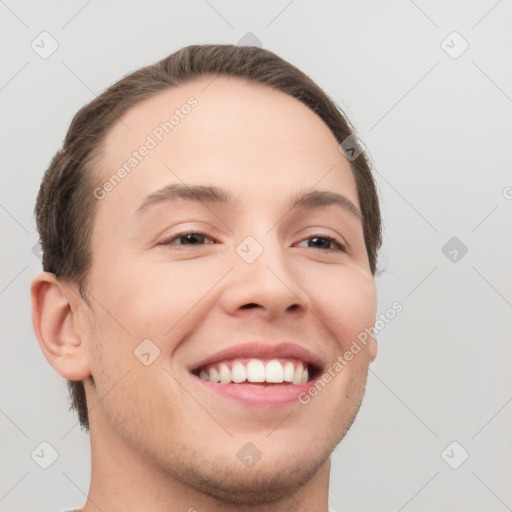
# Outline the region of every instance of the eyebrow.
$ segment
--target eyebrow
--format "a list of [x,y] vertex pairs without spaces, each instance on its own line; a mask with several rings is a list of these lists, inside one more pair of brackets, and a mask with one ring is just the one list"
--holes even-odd
[[[213,186],[188,185],[184,184],[172,184],[148,195],[136,212],[141,213],[154,205],[177,198],[180,198],[212,204],[219,204],[231,206],[235,203],[235,198],[226,190]],[[344,196],[335,192],[318,190],[306,190],[298,193],[292,201],[291,209],[296,207],[309,208],[314,208],[334,205],[340,207],[345,211],[351,214],[361,221],[363,216],[360,211],[351,200]]]

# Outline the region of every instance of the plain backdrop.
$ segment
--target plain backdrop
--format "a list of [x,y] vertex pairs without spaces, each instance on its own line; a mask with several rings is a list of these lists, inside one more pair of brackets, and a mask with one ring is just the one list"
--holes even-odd
[[[195,0],[187,1],[70,0],[37,2],[4,0],[0,2],[0,87],[1,185],[0,189],[1,273],[0,511],[57,511],[83,504],[88,489],[90,468],[89,437],[79,429],[75,415],[69,411],[66,383],[44,359],[32,330],[29,291],[30,281],[41,270],[33,208],[42,175],[63,138],[75,111],[129,71],[156,61],[188,44],[212,43],[257,44],[271,50],[302,69],[328,93],[354,123],[372,158],[381,196],[385,230],[378,278],[379,312],[384,312],[397,300],[404,308],[379,334],[379,356],[371,368],[365,400],[352,429],[334,452],[329,503],[337,511],[504,511],[512,508],[512,385],[512,279],[512,180],[511,163],[512,105],[511,4],[510,0],[434,1],[249,1]],[[42,449],[47,462],[37,459]]]

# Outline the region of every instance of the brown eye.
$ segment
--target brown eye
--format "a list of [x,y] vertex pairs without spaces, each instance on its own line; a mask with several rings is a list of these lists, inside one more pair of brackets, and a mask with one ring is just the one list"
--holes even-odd
[[316,235],[306,238],[297,245],[300,247],[305,247],[318,249],[326,251],[345,251],[343,244],[333,237],[325,235]]
[[161,245],[184,245],[195,246],[203,245],[209,243],[214,243],[211,239],[205,235],[201,233],[193,232],[187,233],[182,233],[175,236],[174,237],[163,242]]

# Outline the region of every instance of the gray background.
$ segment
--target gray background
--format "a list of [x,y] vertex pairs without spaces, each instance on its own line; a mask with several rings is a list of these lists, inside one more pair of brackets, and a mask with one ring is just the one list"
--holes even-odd
[[[79,430],[75,415],[67,411],[67,385],[44,359],[32,330],[29,295],[30,282],[42,266],[32,250],[38,240],[32,210],[42,173],[60,144],[75,110],[129,71],[153,62],[186,45],[196,43],[235,43],[255,36],[263,45],[301,68],[323,87],[352,119],[369,150],[376,168],[384,215],[385,241],[380,261],[384,272],[377,278],[381,313],[398,300],[404,309],[379,335],[380,353],[370,372],[365,400],[352,429],[333,455],[331,506],[338,511],[511,511],[512,451],[511,321],[512,192],[511,153],[512,103],[511,0],[342,2],[288,0],[255,2],[210,0],[174,1],[0,1],[1,74],[0,79],[2,181],[0,203],[2,238],[0,297],[1,304],[0,507],[2,511],[55,511],[84,502],[89,483],[89,438]],[[30,455],[46,440],[59,455],[47,470],[39,466],[46,462]],[[42,58],[30,45],[52,49],[44,30],[60,45],[52,55]]]

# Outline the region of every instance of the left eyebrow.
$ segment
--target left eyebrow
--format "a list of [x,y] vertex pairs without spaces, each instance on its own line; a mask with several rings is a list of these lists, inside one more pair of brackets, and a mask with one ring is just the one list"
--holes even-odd
[[[137,209],[137,213],[139,214],[157,204],[178,198],[207,203],[215,203],[229,205],[233,205],[236,199],[225,190],[217,187],[179,184],[172,184],[150,194]],[[314,208],[318,207],[336,205],[354,216],[360,221],[362,221],[362,214],[352,201],[345,196],[331,191],[315,190],[305,190],[297,194],[291,202],[291,207]]]
[[345,211],[353,215],[360,221],[362,221],[362,215],[360,211],[351,200],[344,196],[335,192],[318,190],[311,190],[309,191],[305,191],[298,194],[293,202],[293,207],[314,208],[318,207],[335,205],[340,207]]

